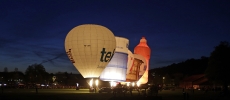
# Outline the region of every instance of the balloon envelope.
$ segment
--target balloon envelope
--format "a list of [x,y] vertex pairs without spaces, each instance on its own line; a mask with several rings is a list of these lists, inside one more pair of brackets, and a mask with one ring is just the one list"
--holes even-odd
[[101,72],[100,78],[101,80],[106,81],[110,81],[121,82],[126,80],[127,61],[128,55],[128,46],[129,40],[125,38],[121,37],[115,37],[116,39],[116,48],[115,53],[113,57],[102,73]]
[[126,74],[130,72],[130,68],[131,68],[133,63],[134,57],[133,53],[129,50],[128,51],[128,59],[127,66],[127,70]]
[[147,39],[146,41],[145,37],[141,37],[143,38],[141,39],[139,44],[134,48],[134,54],[139,54],[146,58],[147,61],[149,61],[151,53],[151,50],[147,44]]
[[134,59],[131,67],[129,71],[130,72],[126,74],[126,82],[132,82],[140,80],[139,79],[140,66],[142,65],[143,61],[134,57]]
[[83,24],[85,25],[80,25],[72,29],[67,35],[65,41],[65,49],[68,56],[70,60],[76,68],[81,74],[84,78],[98,78],[107,65],[113,57],[116,46],[116,41],[114,35],[109,29],[105,27],[100,25],[90,24]]
[[147,76],[146,76],[146,72],[147,70],[147,74],[148,75],[147,61],[146,60],[142,55],[137,54],[133,54],[134,56],[134,58],[141,60],[143,62],[140,66],[139,74],[139,78],[137,83],[142,84],[144,84],[148,82],[148,76]]
[[138,81],[140,84],[144,84],[148,82],[148,74],[149,66],[149,62],[151,51],[151,50],[147,44],[147,39],[146,41],[145,37],[142,37],[139,44],[134,48],[134,54],[136,54],[140,55],[144,57],[146,61],[146,64],[147,66],[145,71],[141,77]]

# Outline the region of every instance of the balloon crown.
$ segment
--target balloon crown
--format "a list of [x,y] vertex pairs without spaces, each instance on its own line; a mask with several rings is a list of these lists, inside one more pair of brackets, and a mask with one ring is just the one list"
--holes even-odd
[[141,37],[143,38],[139,41],[142,42],[146,42],[148,41],[144,38],[146,37]]

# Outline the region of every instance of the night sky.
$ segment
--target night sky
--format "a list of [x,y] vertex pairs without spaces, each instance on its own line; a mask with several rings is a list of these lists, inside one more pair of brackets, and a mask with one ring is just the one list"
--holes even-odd
[[6,66],[10,72],[16,68],[20,71],[25,72],[25,70],[29,65],[42,63],[48,72],[56,73],[57,71],[77,73],[77,71],[68,58],[65,52],[64,45],[65,37],[70,30],[76,26],[83,24],[97,24],[102,25],[108,28],[113,32],[115,36],[126,37],[130,42],[129,49],[133,52],[134,47],[138,44],[142,36],[146,37],[148,44],[151,49],[150,69],[169,65],[173,63],[181,62],[191,58],[199,59],[202,56],[209,57],[215,46],[219,45],[220,41],[226,41],[230,42],[230,4],[229,0],[0,0],[0,71],[1,73]]

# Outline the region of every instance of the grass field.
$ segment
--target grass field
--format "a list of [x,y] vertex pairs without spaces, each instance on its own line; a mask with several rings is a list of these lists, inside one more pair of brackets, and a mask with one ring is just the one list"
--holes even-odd
[[[72,89],[38,89],[38,93],[37,94],[35,89],[4,89],[0,94],[0,100],[186,100],[183,95],[183,94],[182,90],[178,90],[180,89],[174,91],[168,90],[159,91],[158,96],[153,95],[151,96],[145,96],[141,94],[140,95],[137,91],[133,91],[133,95],[132,95],[129,93],[125,94],[127,95],[122,94],[118,94],[115,96],[114,94],[110,93],[89,93],[88,89],[82,89],[78,90]],[[189,95],[187,100],[230,100],[228,95],[224,97],[219,95],[219,92],[216,92],[210,91],[206,93],[203,91],[198,91],[198,90],[193,93],[190,91],[186,91]]]

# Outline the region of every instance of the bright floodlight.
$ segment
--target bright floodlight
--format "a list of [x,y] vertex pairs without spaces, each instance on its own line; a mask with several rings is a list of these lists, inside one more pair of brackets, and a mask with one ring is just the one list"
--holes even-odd
[[91,88],[93,84],[93,79],[91,79],[90,82],[89,86],[90,85]]
[[139,88],[140,84],[140,83],[138,82],[136,83]]
[[110,84],[111,88],[113,85],[111,81]]
[[134,81],[132,84],[133,88],[135,85]]
[[97,79],[95,82],[95,83],[97,87],[99,83]]
[[110,86],[113,87],[117,86],[116,85],[116,82],[110,82]]
[[127,85],[128,86],[131,84],[128,82]]

